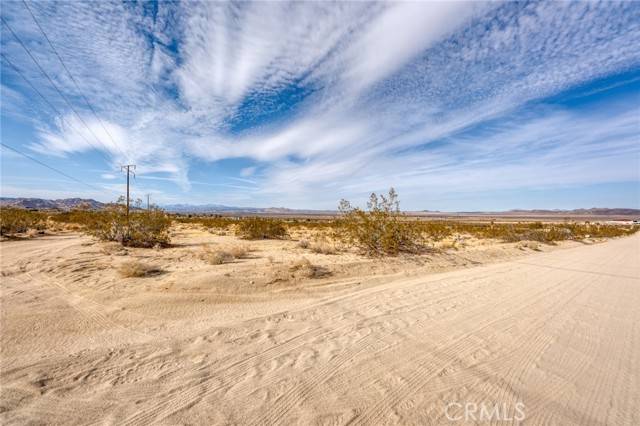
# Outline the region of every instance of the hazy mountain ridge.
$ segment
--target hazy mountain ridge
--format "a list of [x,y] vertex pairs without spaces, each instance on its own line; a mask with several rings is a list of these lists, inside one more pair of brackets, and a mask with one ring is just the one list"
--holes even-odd
[[636,215],[640,214],[640,209],[624,208],[600,208],[594,207],[589,209],[583,208],[567,210],[557,209],[532,209],[528,210],[524,209],[515,209],[499,212],[485,212],[481,211],[471,212],[460,212],[458,213],[473,214],[498,214],[506,216],[509,215],[557,215],[596,216],[619,215]]
[[[640,215],[640,209],[624,208],[599,208],[595,207],[587,209],[583,208],[570,210],[549,209],[534,209],[530,210],[516,209],[501,212],[479,211],[455,212],[445,212],[424,210],[419,212],[406,212],[410,214],[427,215],[455,214],[466,215],[500,215],[504,216],[541,215],[566,215],[583,216]],[[195,205],[185,203],[161,205],[167,212],[187,214],[242,213],[267,214],[334,214],[338,212],[331,210],[293,209],[282,207],[271,207],[265,208],[230,206],[214,204]],[[0,206],[7,207],[14,207],[30,209],[44,209],[67,210],[82,207],[94,209],[101,209],[109,205],[92,199],[72,198],[54,200],[38,198],[20,198],[0,197]]]
[[13,207],[29,209],[69,210],[82,207],[93,209],[101,209],[108,205],[92,199],[72,198],[49,200],[51,199],[33,198],[18,198],[0,197],[0,206],[5,207]]
[[188,213],[202,214],[215,213],[231,213],[235,212],[239,213],[272,214],[335,214],[337,211],[327,210],[293,209],[282,207],[269,207],[265,208],[247,207],[230,206],[215,204],[196,205],[186,204],[173,204],[169,205],[163,205],[162,208],[170,212],[187,214]]

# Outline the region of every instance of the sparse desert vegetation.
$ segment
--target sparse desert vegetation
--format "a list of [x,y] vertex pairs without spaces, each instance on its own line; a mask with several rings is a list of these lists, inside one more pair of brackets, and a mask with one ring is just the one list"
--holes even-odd
[[369,255],[396,255],[400,253],[417,253],[424,247],[423,240],[423,234],[419,228],[415,227],[412,223],[402,220],[397,192],[391,187],[387,196],[372,193],[367,206],[367,211],[354,207],[346,199],[340,202],[339,209],[341,216],[336,222],[336,227],[339,231],[337,235],[348,244],[352,245]]
[[236,235],[244,239],[250,240],[263,239],[279,239],[287,237],[287,230],[283,221],[270,218],[256,217],[246,217],[236,223]]
[[292,272],[296,275],[301,276],[305,278],[320,278],[329,275],[328,270],[324,267],[312,264],[306,257],[302,257],[291,264],[288,270]]
[[[608,313],[612,306],[631,317],[636,311],[635,280],[629,266],[638,237],[604,240],[632,234],[639,228],[626,225],[564,222],[476,222],[419,220],[401,213],[393,190],[390,195],[372,197],[369,209],[358,210],[343,203],[343,214],[333,219],[253,218],[170,215],[160,211],[131,211],[128,238],[123,210],[54,212],[2,211],[3,234],[21,237],[2,242],[3,318],[4,418],[33,417],[34,409],[51,395],[87,409],[109,398],[119,401],[134,396],[140,404],[119,404],[117,412],[105,407],[119,424],[140,418],[149,422],[186,424],[192,415],[211,412],[189,398],[206,388],[217,401],[225,401],[225,420],[207,418],[207,423],[224,423],[242,410],[259,423],[272,406],[284,406],[274,383],[283,383],[286,395],[297,395],[300,376],[309,383],[317,370],[330,379],[307,393],[314,400],[338,391],[340,399],[354,404],[364,401],[374,383],[386,393],[394,391],[397,374],[408,384],[415,375],[415,356],[435,365],[432,373],[441,388],[455,387],[454,375],[438,373],[452,365],[433,355],[433,336],[452,336],[453,355],[469,365],[482,363],[498,375],[506,360],[530,356],[531,333],[539,333],[537,341],[570,341],[578,324],[580,333],[592,332],[593,324],[573,321],[581,311],[607,323],[607,336],[625,331]],[[497,301],[507,301],[499,314],[510,322],[497,321],[504,340],[496,341],[494,319],[482,306],[494,307]],[[564,360],[544,357],[536,368],[550,371],[575,368]],[[301,404],[283,417],[293,424],[309,405]],[[482,344],[456,334],[459,329],[472,331]],[[617,267],[601,267],[601,258],[619,259]],[[546,331],[548,305],[553,307],[554,325]],[[229,391],[241,397],[242,407],[226,397]],[[629,339],[607,339],[607,347]],[[336,388],[332,376],[347,384]],[[48,231],[28,239],[31,231]],[[566,335],[550,335],[555,330],[566,330]],[[372,350],[376,358],[359,356]],[[24,353],[38,353],[36,361]],[[96,373],[78,376],[78,370]],[[520,343],[505,347],[511,339]],[[577,296],[583,302],[571,305]]]
[[151,248],[157,246],[166,246],[170,243],[169,230],[172,222],[171,218],[159,209],[134,211],[127,215],[123,206],[117,205],[103,211],[91,214],[87,223],[81,223],[89,234],[94,236],[103,241],[116,241],[126,246]]
[[2,235],[17,235],[26,232],[31,229],[48,229],[53,231],[64,230],[79,230],[93,236],[102,241],[115,241],[125,246],[149,248],[159,246],[166,246],[170,243],[169,230],[173,219],[160,209],[143,210],[139,209],[131,211],[129,215],[126,214],[126,207],[120,204],[113,204],[102,210],[97,211],[80,209],[63,212],[30,211],[22,209],[0,208],[0,220],[2,224]]
[[[126,246],[147,248],[168,246],[171,242],[170,231],[172,223],[187,226],[197,226],[220,235],[235,234],[239,239],[250,240],[287,239],[295,235],[301,235],[298,245],[315,253],[334,254],[343,249],[355,249],[368,256],[391,256],[424,253],[438,246],[459,247],[464,239],[493,240],[506,243],[530,241],[551,245],[561,241],[612,238],[630,235],[638,231],[640,227],[631,225],[567,221],[561,222],[471,222],[447,220],[426,220],[401,213],[397,194],[392,188],[387,195],[371,194],[367,209],[360,209],[343,200],[339,206],[339,215],[332,219],[282,219],[266,217],[222,217],[170,215],[157,208],[149,210],[133,209],[127,219],[124,205],[112,204],[100,211],[81,209],[62,212],[32,211],[15,208],[0,208],[0,234],[6,237],[33,236],[42,231],[82,231],[102,241],[114,241]],[[230,253],[236,259],[244,255]],[[238,246],[233,250],[240,250],[244,246]]]
[[321,254],[330,255],[337,254],[338,250],[334,242],[333,244],[329,239],[325,237],[326,238],[321,238],[309,244],[308,247],[312,252]]
[[159,274],[163,271],[157,266],[149,264],[134,260],[123,262],[118,268],[119,275],[125,278],[135,278],[146,277]]
[[[419,221],[399,215],[393,219],[421,234],[418,241],[430,250],[368,253],[359,243],[351,245],[334,236],[333,231],[344,229],[338,221],[278,221],[289,237],[246,241],[231,232],[220,234],[198,223],[174,218],[169,230],[172,244],[158,250],[99,240],[81,232],[91,228],[86,222],[94,213],[75,212],[52,219],[53,213],[41,220],[54,226],[74,224],[77,230],[3,242],[2,275],[4,290],[3,358],[4,417],[33,416],[33,408],[52,395],[87,409],[108,397],[123,400],[134,394],[140,405],[121,404],[113,415],[120,422],[141,416],[152,422],[179,424],[196,413],[210,412],[187,397],[207,389],[222,389],[211,397],[224,402],[228,391],[242,396],[242,407],[231,398],[222,409],[230,416],[250,405],[249,416],[260,416],[282,400],[268,396],[281,381],[294,395],[301,376],[310,381],[318,368],[330,377],[344,377],[344,386],[321,382],[308,398],[344,391],[339,398],[356,404],[376,382],[385,393],[395,390],[395,375],[402,375],[404,384],[415,376],[414,359],[418,356],[433,363],[438,389],[456,386],[455,375],[438,375],[448,364],[432,354],[433,336],[471,329],[480,343],[454,333],[455,356],[474,366],[480,360],[497,375],[506,361],[530,356],[531,332],[544,341],[570,342],[578,324],[580,333],[592,332],[593,323],[571,322],[577,316],[606,322],[607,347],[630,340],[607,337],[626,330],[609,313],[613,306],[630,318],[637,311],[636,280],[630,268],[638,236],[596,244],[601,235],[627,235],[633,228],[593,224],[543,223],[481,224]],[[499,301],[506,301],[498,325],[506,340],[495,340],[494,314],[487,315],[484,305],[494,306]],[[543,356],[536,370],[555,371],[558,364],[574,373],[574,364]],[[618,265],[603,269],[598,261],[603,258],[617,259]],[[547,301],[552,300],[554,325],[548,328]],[[307,404],[284,416],[293,423]],[[25,347],[39,354],[39,359],[24,358]],[[179,395],[180,404],[169,404],[173,399],[162,395]],[[36,381],[33,394],[20,391]],[[167,410],[157,408],[157,397],[166,402]],[[244,219],[232,219],[228,229],[236,227]],[[96,372],[77,379],[79,370]],[[376,351],[375,359],[357,354]],[[139,389],[161,389],[148,394]],[[67,353],[76,351],[71,363]],[[505,347],[513,339],[520,343]],[[548,242],[558,237],[557,246]]]
[[27,232],[30,230],[40,230],[46,228],[46,215],[40,212],[35,212],[17,208],[0,208],[0,235],[5,236],[11,236]]
[[214,248],[209,245],[205,245],[200,256],[204,261],[212,265],[220,265],[231,262],[237,259],[245,259],[250,251],[250,249],[242,245],[234,245],[228,248],[220,249],[222,248]]

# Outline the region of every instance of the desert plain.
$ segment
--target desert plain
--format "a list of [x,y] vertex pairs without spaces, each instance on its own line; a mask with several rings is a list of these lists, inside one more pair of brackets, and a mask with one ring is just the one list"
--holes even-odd
[[[299,242],[313,235],[295,234],[284,240],[242,241],[230,234],[210,232],[185,223],[172,227],[172,247],[161,249],[124,248],[71,231],[0,243],[2,275],[1,279],[0,420],[3,424],[166,424],[318,424],[482,424],[640,425],[640,235],[587,241],[567,241],[554,245],[498,242],[487,240],[446,241],[423,255],[371,258],[349,251],[311,250]],[[204,260],[217,248],[239,253],[234,259],[214,264]],[[486,420],[468,413],[468,406],[501,408]],[[144,276],[126,272],[137,265],[145,266]]]

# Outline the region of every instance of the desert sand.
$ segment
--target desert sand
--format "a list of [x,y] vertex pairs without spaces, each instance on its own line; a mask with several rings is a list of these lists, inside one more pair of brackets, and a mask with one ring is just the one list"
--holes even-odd
[[[472,245],[462,250],[410,258],[365,260],[354,254],[326,255],[307,252],[291,241],[252,242],[248,256],[225,265],[208,265],[198,257],[204,244],[224,246],[238,243],[232,238],[183,229],[175,234],[176,247],[162,250],[124,250],[74,233],[0,243],[2,262],[1,375],[0,421],[4,424],[446,424],[465,424],[462,407],[472,404],[504,407],[504,412],[483,423],[518,424],[513,412],[519,403],[527,424],[627,425],[640,423],[640,235],[591,244],[569,243],[556,247],[530,248],[506,244]],[[141,278],[121,278],[116,267],[130,259],[152,263],[161,270],[157,275]],[[291,265],[303,256],[319,267],[317,277],[299,276]]]

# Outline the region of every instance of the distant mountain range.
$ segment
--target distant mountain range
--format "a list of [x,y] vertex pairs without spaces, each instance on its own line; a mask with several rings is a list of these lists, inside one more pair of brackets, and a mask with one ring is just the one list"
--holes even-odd
[[271,214],[278,215],[296,214],[319,215],[333,215],[337,211],[323,210],[291,209],[283,207],[272,207],[266,208],[246,207],[230,206],[215,204],[196,205],[186,204],[172,204],[161,206],[164,210],[175,213],[190,214],[204,214],[227,213]]
[[0,197],[0,206],[5,207],[13,207],[29,209],[50,210],[69,210],[79,208],[102,209],[107,205],[92,199],[73,198],[52,200],[37,198],[14,198]]
[[511,210],[504,213],[512,213],[517,214],[521,213],[528,214],[560,214],[583,215],[591,215],[595,216],[606,215],[636,215],[640,214],[640,209],[622,208],[591,208],[589,209],[557,210]]
[[[451,214],[470,216],[480,216],[484,215],[493,216],[497,215],[502,216],[629,216],[640,215],[640,209],[624,208],[594,208],[586,209],[583,208],[579,209],[566,210],[558,209],[533,209],[529,210],[521,209],[516,209],[498,212],[475,211],[463,212],[456,212]],[[424,215],[444,215],[450,213],[446,212],[424,210],[418,213]]]
[[[558,210],[544,210],[540,209],[528,210],[519,209],[502,212],[444,212],[434,211],[406,212],[413,215],[426,216],[445,216],[449,215],[470,216],[603,216],[635,216],[640,217],[640,209],[622,208],[592,208],[588,209]],[[233,213],[246,214],[297,215],[334,215],[337,211],[329,210],[316,210],[294,209],[279,207],[262,208],[229,206],[216,204],[195,205],[189,204],[171,204],[160,206],[168,212],[186,214],[228,214]],[[108,205],[92,199],[73,198],[52,200],[37,198],[14,198],[0,197],[0,207],[15,207],[28,209],[55,210],[68,210],[76,208],[102,209]]]

